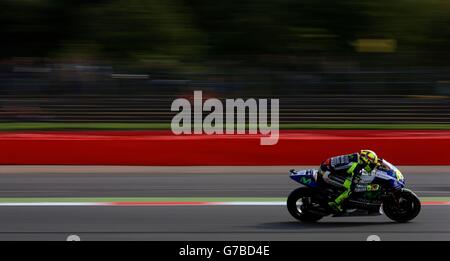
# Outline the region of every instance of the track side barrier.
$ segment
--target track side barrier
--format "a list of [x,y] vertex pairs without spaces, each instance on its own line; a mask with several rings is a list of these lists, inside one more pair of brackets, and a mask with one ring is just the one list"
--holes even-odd
[[326,157],[367,149],[375,150],[378,154],[397,165],[450,165],[450,153],[446,151],[450,146],[450,131],[424,131],[336,130],[312,130],[308,131],[281,131],[278,144],[271,146],[260,146],[260,135],[200,135],[176,136],[167,131],[87,132],[58,132],[4,133],[0,134],[0,165],[119,165],[176,166],[191,166],[200,165],[205,166],[224,165],[246,166],[259,165],[319,165]]

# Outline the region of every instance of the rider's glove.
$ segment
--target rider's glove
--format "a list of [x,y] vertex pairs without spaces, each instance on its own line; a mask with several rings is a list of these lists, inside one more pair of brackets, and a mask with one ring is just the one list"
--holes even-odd
[[379,190],[380,187],[379,184],[370,184],[368,185],[367,186],[367,191],[375,191]]

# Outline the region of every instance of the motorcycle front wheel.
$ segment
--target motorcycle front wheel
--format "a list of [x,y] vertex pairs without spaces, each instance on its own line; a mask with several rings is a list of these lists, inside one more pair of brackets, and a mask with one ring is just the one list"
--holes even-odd
[[395,221],[400,223],[404,223],[409,221],[415,218],[419,213],[421,209],[421,204],[419,198],[410,190],[405,189],[396,193],[383,202],[383,211],[387,217]]

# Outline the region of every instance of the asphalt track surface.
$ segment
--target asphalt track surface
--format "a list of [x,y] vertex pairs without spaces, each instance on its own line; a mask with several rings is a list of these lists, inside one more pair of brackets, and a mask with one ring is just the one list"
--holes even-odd
[[[279,240],[365,240],[370,235],[377,235],[383,240],[450,240],[450,206],[446,206],[423,206],[421,214],[412,222],[404,224],[394,223],[384,216],[366,217],[325,218],[316,224],[305,224],[295,221],[289,214],[284,206],[116,206],[112,207],[98,206],[0,206],[0,240],[64,240],[70,235],[78,235],[83,240]],[[212,197],[277,197],[284,198],[297,186],[287,175],[288,167],[105,167],[39,167],[3,166],[0,170],[0,194],[2,199],[22,197],[52,197],[56,198],[75,197]],[[407,179],[408,187],[416,191],[420,197],[450,197],[450,167],[400,167]]]

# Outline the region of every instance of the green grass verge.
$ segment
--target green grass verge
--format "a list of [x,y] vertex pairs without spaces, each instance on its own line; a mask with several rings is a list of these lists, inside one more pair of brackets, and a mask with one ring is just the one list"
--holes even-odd
[[40,122],[38,123],[0,123],[0,131],[9,131],[32,130],[163,130],[170,129],[170,124],[162,123],[97,123],[93,122],[67,123]]
[[[117,123],[75,122],[66,123],[52,122],[37,122],[35,123],[29,122],[27,123],[0,123],[0,131],[14,131],[37,130],[170,130],[170,123]],[[368,129],[379,130],[381,129],[396,130],[406,129],[411,130],[450,130],[450,124],[368,124],[334,124],[312,123],[299,123],[297,124],[280,124],[280,129],[290,130],[313,129],[324,129],[333,130],[340,129],[347,130]]]
[[450,124],[402,124],[404,123],[398,124],[330,124],[312,123],[310,124],[281,124],[280,127],[282,129],[343,129],[354,130],[361,129],[365,130],[366,129],[371,130],[369,129],[378,130],[383,129],[394,130],[398,129],[399,130],[403,129],[406,130],[419,130],[426,129],[431,130],[435,129],[448,130],[450,129]]

